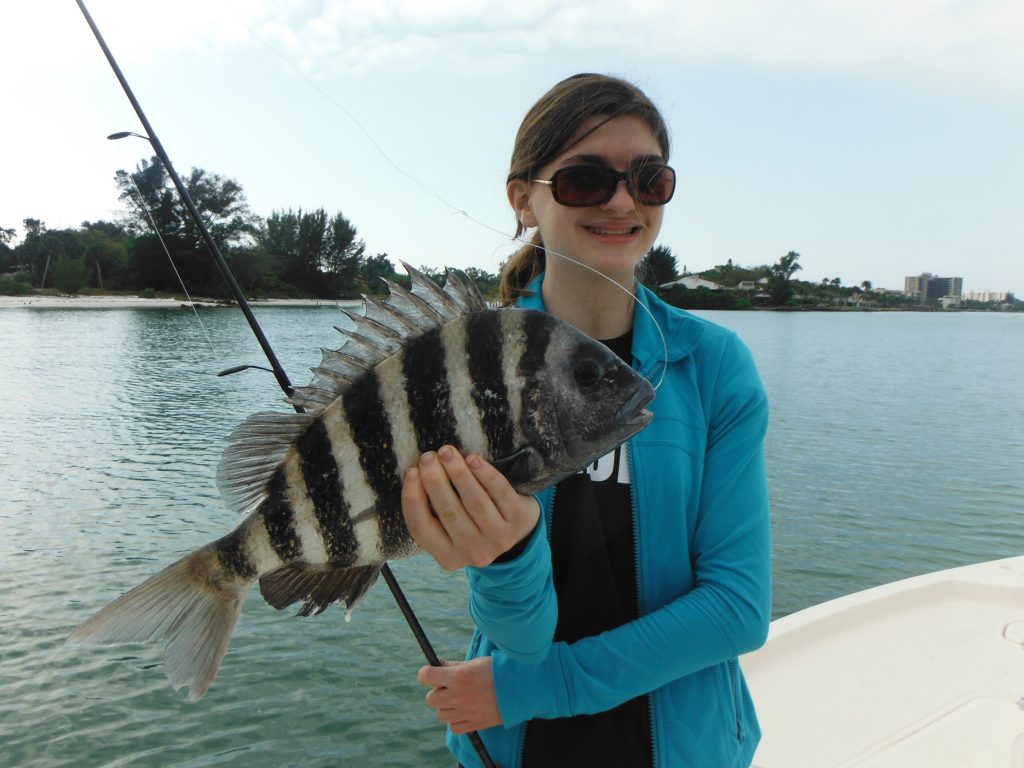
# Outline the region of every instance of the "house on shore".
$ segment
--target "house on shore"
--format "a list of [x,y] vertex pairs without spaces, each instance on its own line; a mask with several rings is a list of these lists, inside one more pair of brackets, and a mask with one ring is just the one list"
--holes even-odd
[[706,280],[697,276],[686,276],[674,281],[662,284],[658,287],[662,289],[669,289],[676,286],[680,286],[687,289],[693,289],[704,288],[710,290],[722,290],[723,286],[715,282]]

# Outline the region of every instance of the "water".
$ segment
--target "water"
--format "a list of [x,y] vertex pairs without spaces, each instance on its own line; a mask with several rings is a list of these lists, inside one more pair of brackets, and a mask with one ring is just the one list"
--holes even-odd
[[[167,686],[154,645],[102,649],[61,644],[77,622],[169,562],[228,530],[237,520],[222,506],[213,479],[225,435],[250,412],[283,407],[272,375],[255,370],[220,379],[211,374],[234,365],[264,362],[239,312],[225,309],[202,310],[212,349],[193,315],[176,310],[10,310],[0,311],[0,740],[0,766],[449,766],[441,733],[414,678],[422,657],[383,584],[377,585],[346,625],[341,609],[305,620],[274,611],[255,594],[248,600],[217,682],[201,702],[189,703]],[[1024,552],[1024,398],[1024,316],[984,314],[862,314],[702,313],[740,333],[754,352],[772,402],[767,464],[773,505],[775,616],[895,578]],[[421,557],[392,564],[441,656],[461,658],[469,635],[465,581]],[[335,345],[335,308],[258,309],[259,317],[285,368],[302,384],[320,346]]]

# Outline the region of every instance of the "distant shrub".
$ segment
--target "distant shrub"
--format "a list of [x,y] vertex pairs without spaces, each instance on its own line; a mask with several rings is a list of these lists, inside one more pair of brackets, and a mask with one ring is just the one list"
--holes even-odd
[[0,276],[0,295],[15,296],[26,295],[31,292],[31,287],[28,283],[10,277]]
[[684,309],[732,310],[736,308],[737,297],[735,292],[726,290],[712,290],[702,287],[694,289],[690,289],[677,285],[669,289],[667,293],[662,294],[664,299],[671,305]]
[[735,310],[749,310],[753,308],[753,304],[751,300],[746,298],[741,298],[736,300],[734,307]]
[[86,285],[87,275],[87,268],[83,258],[60,258],[54,264],[52,270],[54,287],[63,293],[74,294]]
[[146,288],[139,291],[138,294],[139,298],[147,299],[151,299],[156,298],[156,291],[152,288]]

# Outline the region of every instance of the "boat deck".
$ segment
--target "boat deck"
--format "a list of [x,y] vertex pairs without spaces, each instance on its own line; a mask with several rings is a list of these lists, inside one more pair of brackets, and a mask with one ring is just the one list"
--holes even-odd
[[937,768],[957,766],[1024,768],[1024,556],[924,575],[846,596],[773,621],[767,644],[741,661],[757,706],[764,737],[753,761],[756,768]]

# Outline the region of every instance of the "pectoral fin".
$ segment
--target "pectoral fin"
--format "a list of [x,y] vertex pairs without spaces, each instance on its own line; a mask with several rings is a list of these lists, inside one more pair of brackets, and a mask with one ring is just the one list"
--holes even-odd
[[543,460],[538,451],[531,447],[525,447],[509,455],[493,459],[491,463],[497,469],[506,477],[513,486],[517,487],[530,485],[535,479],[542,474],[545,468]]

